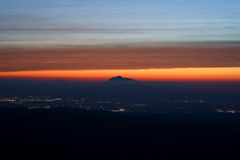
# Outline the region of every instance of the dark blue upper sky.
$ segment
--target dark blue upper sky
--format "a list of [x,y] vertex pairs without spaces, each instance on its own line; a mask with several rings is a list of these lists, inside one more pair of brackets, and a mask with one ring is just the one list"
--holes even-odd
[[11,47],[16,46],[41,47],[74,46],[84,47],[85,46],[109,46],[126,45],[130,46],[139,45],[152,46],[161,44],[164,45],[169,44],[169,42],[173,42],[177,43],[182,42],[239,41],[240,39],[240,0],[203,0],[199,1],[191,0],[114,0],[21,0],[0,0],[0,47]]

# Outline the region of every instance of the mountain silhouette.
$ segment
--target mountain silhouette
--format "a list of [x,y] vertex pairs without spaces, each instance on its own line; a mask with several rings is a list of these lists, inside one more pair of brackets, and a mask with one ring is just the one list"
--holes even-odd
[[124,78],[120,76],[116,76],[118,77],[113,77],[108,80],[108,82],[131,82],[136,81],[136,80],[129,78]]
[[[116,76],[118,77],[113,77],[111,78],[107,81],[101,84],[98,89],[99,93],[101,93],[100,95],[107,97],[137,97],[141,96],[142,97],[150,92],[152,93],[156,91],[155,90],[153,91],[151,90],[155,88],[153,86],[149,86],[144,84],[140,81],[135,80],[130,78],[124,78],[120,76]],[[95,88],[95,94],[97,90]]]

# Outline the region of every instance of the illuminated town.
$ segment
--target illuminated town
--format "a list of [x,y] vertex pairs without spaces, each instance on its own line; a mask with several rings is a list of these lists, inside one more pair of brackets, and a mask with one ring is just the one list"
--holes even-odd
[[146,99],[148,100],[134,99],[107,98],[105,99],[81,98],[80,99],[60,98],[54,98],[50,96],[44,96],[40,97],[32,96],[27,97],[0,97],[0,106],[3,106],[11,108],[16,108],[18,107],[30,109],[48,109],[61,107],[81,109],[84,110],[93,110],[113,112],[138,112],[161,113],[240,113],[240,106],[238,103],[215,101],[206,101],[202,99],[186,100],[170,100],[166,98],[162,100],[154,100]]

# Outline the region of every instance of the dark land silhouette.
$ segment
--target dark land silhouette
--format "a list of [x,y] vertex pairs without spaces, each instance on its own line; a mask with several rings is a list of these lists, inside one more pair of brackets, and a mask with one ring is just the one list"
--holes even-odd
[[0,96],[39,96],[51,96],[55,97],[76,98],[82,97],[111,98],[119,97],[126,98],[132,97],[130,98],[159,99],[165,98],[172,99],[192,99],[201,97],[207,99],[221,100],[230,101],[239,101],[240,90],[220,90],[198,89],[193,89],[169,85],[168,83],[164,83],[158,86],[148,85],[145,83],[127,78],[114,77],[109,80],[101,84],[82,84],[78,82],[74,81],[66,81],[62,80],[52,81],[44,81],[22,80],[0,80]]
[[[36,157],[41,158],[47,157],[62,158],[102,158],[102,157],[111,159],[124,158],[143,158],[147,159],[156,158],[170,159],[177,158],[201,159],[206,158],[232,158],[238,155],[240,141],[239,137],[240,131],[240,117],[238,112],[232,115],[233,111],[238,111],[239,104],[239,90],[217,90],[195,89],[165,85],[155,86],[150,85],[128,78],[123,78],[119,76],[110,79],[106,82],[101,84],[84,84],[62,80],[54,81],[7,80],[0,80],[0,94],[1,98],[0,107],[0,113],[1,139],[0,147],[1,155],[6,155],[11,158],[27,157],[28,158]],[[179,104],[181,109],[186,108],[192,110],[197,107],[201,113],[197,110],[191,114],[185,114],[185,112],[172,112],[172,109],[179,108]],[[211,107],[225,109],[226,113],[220,112],[208,112]],[[153,113],[150,111],[155,111],[156,107],[162,108],[168,112]],[[120,105],[130,112],[121,112],[115,113],[111,111],[122,111],[117,107]],[[100,108],[111,108],[107,111],[97,110],[98,106]],[[59,106],[61,107],[51,107],[51,105]],[[54,100],[50,102],[49,97]],[[194,101],[189,103],[190,99]],[[145,110],[149,112],[141,112]],[[46,97],[41,99],[42,96]]]

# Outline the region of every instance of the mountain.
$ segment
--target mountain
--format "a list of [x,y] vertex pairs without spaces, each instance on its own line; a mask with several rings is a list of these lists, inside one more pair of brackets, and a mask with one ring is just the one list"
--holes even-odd
[[108,82],[132,82],[136,81],[136,80],[128,78],[124,78],[120,76],[116,76],[118,77],[113,77],[108,80]]
[[100,85],[99,85],[98,89],[95,89],[95,94],[97,91],[99,92],[101,96],[110,97],[132,97],[141,96],[141,97],[148,93],[154,87],[150,86],[148,86],[139,81],[129,78],[124,78],[120,76],[116,76],[118,77],[113,77],[108,80]]
[[146,86],[146,85],[142,83],[139,81],[129,78],[124,78],[120,76],[116,76],[118,77],[113,77],[111,78],[107,81],[103,83],[103,86],[106,87],[112,87],[110,88],[114,87],[116,90],[116,87],[120,89],[121,90],[123,88],[127,88],[128,90],[130,89],[132,90],[134,86],[134,88],[138,87],[139,89]]

